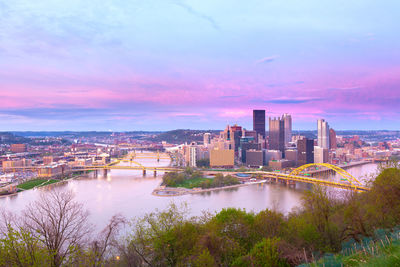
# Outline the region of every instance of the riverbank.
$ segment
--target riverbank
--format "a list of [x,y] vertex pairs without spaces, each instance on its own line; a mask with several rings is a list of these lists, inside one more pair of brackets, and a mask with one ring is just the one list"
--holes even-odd
[[180,187],[177,188],[173,187],[160,186],[157,188],[153,190],[152,195],[161,197],[165,197],[178,196],[189,194],[196,194],[214,191],[222,190],[241,187],[251,185],[257,184],[268,183],[268,181],[266,180],[260,180],[260,181],[244,183],[240,184],[231,185],[220,187],[208,188],[204,189],[200,188],[195,188],[191,189]]
[[[81,178],[87,174],[78,174],[80,175],[76,175],[62,179],[63,180],[49,179],[44,179],[36,178],[25,182],[19,185],[27,184],[27,188],[20,188],[18,184],[17,189],[18,187],[19,191],[7,194],[1,195],[0,194],[0,198],[8,197],[11,196],[15,196],[22,192],[28,191],[37,188],[44,188],[48,186],[55,185],[62,183],[69,182],[67,181]],[[37,182],[35,181],[40,181],[41,182]]]

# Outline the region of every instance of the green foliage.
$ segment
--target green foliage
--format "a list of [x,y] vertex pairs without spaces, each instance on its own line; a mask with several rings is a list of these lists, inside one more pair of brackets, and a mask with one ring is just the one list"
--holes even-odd
[[267,172],[271,172],[274,170],[269,166],[264,166],[260,169],[263,171]]
[[201,160],[197,160],[196,163],[197,167],[202,168],[209,168],[210,166],[210,160],[208,159],[199,159]]
[[244,210],[232,208],[227,208],[229,209],[224,209],[216,215],[212,222],[215,223],[216,230],[222,235],[233,239],[246,249],[250,248],[258,237],[254,231],[254,217],[255,217],[253,213],[248,213]]
[[367,204],[368,214],[374,225],[378,227],[389,227],[400,223],[400,169],[391,167],[384,170],[378,175],[373,183],[371,191],[368,194],[371,201]]
[[238,179],[237,178],[230,175],[223,176],[225,175],[219,173],[217,174],[216,174],[211,184],[211,187],[220,187],[225,186],[238,184],[240,183]]
[[214,179],[204,178],[200,171],[195,171],[188,167],[184,172],[169,172],[164,174],[163,179],[163,185],[171,187],[183,187],[191,189],[191,188],[200,187],[204,189],[209,188],[221,187],[224,186],[238,184],[240,183],[238,179],[230,175],[224,176],[221,174],[217,174]]
[[305,210],[304,217],[306,222],[314,226],[320,239],[318,243],[316,248],[329,251],[336,250],[340,249],[340,238],[337,234],[341,229],[342,225],[338,222],[334,220],[337,210],[341,208],[340,203],[336,203],[336,199],[330,197],[327,192],[326,188],[316,186],[313,191],[307,192],[303,198],[303,206]]
[[195,258],[195,259],[193,262],[193,266],[196,267],[211,267],[216,266],[216,263],[214,259],[211,255],[208,250],[203,250],[199,256]]
[[271,239],[270,238],[266,239],[264,239],[255,245],[250,251],[247,255],[239,257],[238,259],[233,262],[233,266],[243,267],[247,266],[264,267],[280,267],[289,266],[284,259],[281,258],[277,249],[277,244],[279,239],[275,238]]
[[43,246],[40,245],[40,240],[29,233],[22,228],[15,231],[11,226],[8,226],[7,232],[5,236],[0,240],[0,266],[43,266],[50,265],[51,259],[50,255]]
[[243,167],[241,167],[235,171],[241,172],[245,172],[250,170],[249,169],[245,167],[241,166]]
[[43,186],[58,182],[59,182],[59,180],[51,179],[50,180],[46,179],[33,179],[35,180],[30,180],[26,182],[19,184],[17,187],[24,190],[28,190],[38,186]]

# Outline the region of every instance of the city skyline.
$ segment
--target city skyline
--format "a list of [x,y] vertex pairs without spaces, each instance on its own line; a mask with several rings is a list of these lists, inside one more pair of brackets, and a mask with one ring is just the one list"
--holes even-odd
[[252,1],[244,3],[227,1],[135,1],[131,2],[83,1],[0,1],[0,131],[83,130],[114,131],[192,129],[220,129],[236,123],[252,130],[252,109],[266,109],[266,117],[276,117],[285,113],[292,114],[293,130],[315,130],[316,119],[324,118],[337,130],[397,130],[400,120],[400,70],[398,66],[400,55],[398,49],[400,38],[397,34],[397,11],[400,7],[397,1],[322,2],[314,0],[289,5],[276,1]]

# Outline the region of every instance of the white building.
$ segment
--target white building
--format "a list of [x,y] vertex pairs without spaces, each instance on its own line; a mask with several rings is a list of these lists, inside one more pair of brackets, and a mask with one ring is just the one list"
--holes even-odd
[[290,115],[286,113],[286,114],[283,115],[282,118],[284,122],[284,130],[285,146],[288,146],[289,142],[291,142],[292,136],[292,120],[291,115]]
[[323,119],[319,119],[317,122],[318,132],[318,147],[323,147],[321,148],[329,149],[329,138],[330,134],[329,127],[328,123]]
[[211,134],[209,133],[204,133],[203,138],[204,145],[207,146],[210,144],[211,144]]
[[327,148],[325,148],[318,146],[314,146],[314,163],[324,163],[328,162],[329,158],[329,152]]

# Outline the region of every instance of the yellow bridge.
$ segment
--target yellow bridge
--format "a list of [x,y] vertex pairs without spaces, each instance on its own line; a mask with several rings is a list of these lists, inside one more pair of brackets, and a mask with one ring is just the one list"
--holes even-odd
[[[265,178],[278,180],[285,181],[288,183],[293,182],[300,182],[320,185],[352,190],[358,192],[365,191],[369,191],[370,189],[364,186],[361,182],[346,171],[339,167],[331,164],[325,163],[313,163],[309,164],[303,165],[295,169],[289,174],[277,172],[266,172],[262,171],[244,172],[240,172],[241,173],[245,173],[253,175],[261,176]],[[324,167],[337,173],[342,177],[341,182],[333,181],[306,176],[306,173],[303,172],[310,167]],[[235,174],[239,173],[235,171],[209,171],[208,174],[222,173],[227,174]]]
[[[265,178],[279,180],[289,182],[299,182],[315,184],[334,187],[343,189],[347,189],[359,192],[362,191],[369,191],[369,188],[364,186],[361,182],[346,171],[335,165],[324,163],[315,163],[311,164],[307,164],[297,168],[288,174],[277,172],[250,171],[248,172],[226,171],[206,171],[203,173],[210,174],[221,173],[226,175],[229,174],[246,173],[252,175],[260,175]],[[111,164],[103,166],[87,166],[80,170],[116,169],[125,170],[143,170],[144,175],[148,169],[156,174],[156,171],[164,171],[168,172],[173,171],[179,171],[183,170],[182,168],[170,167],[152,167],[144,166],[139,163],[132,160],[122,159],[120,161],[111,163]],[[333,181],[305,176],[303,172],[310,167],[324,167],[337,173],[342,177],[342,182]],[[135,164],[135,166],[131,166],[115,165],[120,162],[129,162]]]
[[[289,184],[292,183],[299,182],[322,185],[351,190],[359,192],[362,191],[369,191],[369,188],[364,186],[362,183],[346,171],[337,166],[325,163],[315,163],[304,165],[295,169],[289,174],[278,172],[251,171],[245,172],[239,172],[234,170],[230,171],[226,170],[217,171],[204,171],[205,174],[212,174],[221,173],[226,175],[229,174],[245,173],[258,176],[272,180],[279,181],[284,181]],[[123,158],[106,165],[78,166],[71,169],[73,171],[105,170],[139,170],[143,171],[143,175],[145,175],[147,171],[154,171],[155,176],[157,171],[169,172],[176,171],[182,171],[184,168],[172,167],[145,166],[129,158]],[[324,167],[337,173],[342,177],[340,182],[331,180],[306,176],[305,171],[311,167]],[[33,170],[37,170],[39,166],[34,166],[30,167],[14,167],[11,169]],[[131,165],[120,165],[121,162],[127,162]]]

